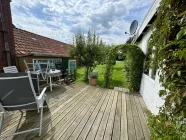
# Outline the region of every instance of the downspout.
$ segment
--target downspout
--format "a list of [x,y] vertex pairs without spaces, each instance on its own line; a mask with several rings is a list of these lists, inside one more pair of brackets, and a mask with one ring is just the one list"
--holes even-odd
[[7,33],[6,29],[3,13],[2,0],[0,0],[0,12],[1,10],[0,16],[0,20],[2,27],[1,33],[2,32],[3,33],[4,45],[4,51],[6,54],[7,62],[8,66],[11,66],[11,57],[10,50],[8,42],[8,34],[7,36],[8,32]]

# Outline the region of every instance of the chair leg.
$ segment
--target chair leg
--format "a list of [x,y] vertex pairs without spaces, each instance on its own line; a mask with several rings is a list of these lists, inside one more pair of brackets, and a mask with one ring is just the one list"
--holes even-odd
[[50,75],[50,91],[52,91],[52,79]]
[[3,128],[4,119],[5,117],[5,113],[2,113],[0,124],[0,136]]
[[21,115],[21,116],[18,123],[16,130],[16,132],[19,128],[20,123],[23,117],[23,111],[20,111]]
[[41,111],[40,114],[40,123],[39,136],[41,136],[42,128],[43,115],[43,106],[40,111]]

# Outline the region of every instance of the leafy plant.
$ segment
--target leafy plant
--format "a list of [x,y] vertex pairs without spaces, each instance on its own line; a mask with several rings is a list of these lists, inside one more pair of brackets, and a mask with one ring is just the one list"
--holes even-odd
[[106,64],[104,78],[104,87],[110,88],[111,86],[112,79],[113,67],[116,61],[116,52],[117,48],[116,47],[112,47],[108,52],[106,56],[107,56],[106,59]]
[[125,84],[124,86],[132,91],[139,91],[140,83],[143,70],[143,64],[145,55],[144,54],[140,48],[138,46],[130,44],[123,44],[114,47],[109,51],[107,56],[106,67],[104,77],[104,87],[111,87],[112,79],[113,67],[115,63],[116,59],[116,55],[118,51],[118,50],[122,51],[122,54],[125,59],[124,62],[124,74]]
[[145,56],[143,52],[137,45],[131,44],[124,44],[119,46],[123,52],[124,57],[125,55],[124,66],[124,81],[125,79],[124,86],[127,88],[131,91],[139,91],[141,80],[142,75],[143,71],[143,65]]
[[158,115],[150,115],[149,124],[151,131],[151,136],[153,140],[165,140],[163,139],[170,140],[174,139],[177,140],[186,140],[186,75],[186,15],[186,1],[182,0],[162,0],[158,9],[157,16],[155,21],[153,25],[153,32],[151,36],[149,41],[150,53],[148,64],[151,69],[155,67],[159,68],[159,74],[161,83],[164,88],[159,93],[159,95],[165,97],[165,104],[161,107]]
[[98,71],[94,71],[96,70],[93,71],[89,73],[89,78],[93,79],[97,79],[98,77]]
[[100,57],[102,57],[100,49],[100,43],[99,38],[94,31],[93,34],[89,29],[88,34],[86,38],[82,33],[77,33],[75,36],[75,42],[73,46],[70,51],[70,55],[73,57],[77,58],[82,65],[85,66],[85,75],[84,77],[85,81],[88,81],[88,77],[89,73],[93,71],[93,70],[96,66],[99,63],[97,63],[100,59]]

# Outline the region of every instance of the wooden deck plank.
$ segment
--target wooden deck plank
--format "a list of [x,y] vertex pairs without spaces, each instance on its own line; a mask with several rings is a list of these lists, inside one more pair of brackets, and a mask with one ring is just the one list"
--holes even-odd
[[147,108],[144,102],[143,98],[139,97],[141,98],[137,98],[139,99],[139,105],[141,105],[143,113],[144,113],[145,118],[146,122],[148,121]]
[[128,131],[128,136],[129,140],[136,140],[136,134],[135,130],[134,121],[132,110],[130,97],[131,95],[130,94],[126,94],[127,109],[127,117],[128,127],[127,125]]
[[127,109],[126,104],[126,96],[125,98],[126,94],[127,93],[122,93],[122,104],[121,108],[122,106],[121,120],[121,135],[120,140],[128,140],[128,135],[127,120],[127,112],[126,107]]
[[[25,116],[21,119],[20,126],[21,125],[25,122],[26,119],[29,123],[29,121],[34,120],[37,116],[38,115],[37,111],[26,111],[28,112],[25,111],[23,115]],[[19,120],[20,118],[17,116],[16,115],[14,120],[13,118],[9,123],[11,123],[11,125],[7,126],[4,128],[2,133],[3,135],[9,133],[10,130],[12,130],[10,129],[15,130],[18,125]],[[50,109],[56,104],[52,104],[54,105],[52,106],[51,107],[49,103]],[[69,90],[68,94],[70,92]]]
[[[60,106],[59,108],[61,108],[58,112],[54,114],[55,116],[52,115],[51,120],[50,120],[52,124],[52,127],[48,122],[47,124],[43,129],[42,134],[40,138],[45,137],[45,135],[50,134],[52,134],[54,129],[56,129],[55,127],[59,122],[62,119],[67,120],[69,119],[68,116],[73,114],[80,106],[80,104],[81,106],[80,101],[81,103],[86,102],[88,96],[93,97],[91,96],[90,96],[90,92],[91,92],[96,89],[91,87],[88,91],[84,91],[86,92],[82,95],[80,93],[80,98],[76,99],[76,98],[73,99],[75,100],[68,103],[70,104],[65,105],[65,110],[64,108]],[[29,139],[35,136],[34,134],[31,134],[26,138]],[[37,140],[37,137],[36,138]]]
[[[52,95],[54,93],[49,93],[48,96],[49,101],[48,102],[51,109],[56,107],[54,105],[57,103],[55,102],[60,102],[65,100],[66,101],[72,97],[77,93],[81,91],[82,90],[88,86],[86,85],[79,85],[81,86],[73,87],[72,87],[68,90],[66,91],[69,93],[64,92],[66,93],[60,94],[59,93],[56,97],[56,94]],[[60,92],[62,91],[58,91],[57,93]]]
[[116,107],[117,105],[118,91],[112,91],[114,95],[113,104],[112,102],[111,112],[110,112],[106,128],[104,135],[103,140],[111,140],[112,138],[113,125],[114,121]]
[[115,118],[114,122],[113,131],[112,139],[115,140],[120,140],[121,132],[121,107],[122,109],[121,105],[121,101],[122,97],[121,92],[118,92],[118,97],[116,109]]
[[109,103],[108,103],[105,111],[103,117],[101,121],[96,135],[95,140],[98,140],[103,139],[106,127],[108,120],[112,105],[114,97],[114,93],[111,93],[111,98],[109,99]]
[[[73,108],[74,109],[72,113],[72,111],[64,117],[66,117],[66,119],[62,119],[61,115],[58,119],[60,121],[55,126],[51,132],[53,133],[49,133],[43,137],[41,138],[44,140],[53,139],[57,140],[59,137],[61,132],[62,134],[63,132],[62,128],[64,129],[69,127],[69,126],[75,119],[75,118],[79,116],[79,115],[86,107],[87,106],[91,105],[91,101],[92,102],[96,99],[99,94],[96,93],[96,92],[95,90],[95,95],[94,93],[88,95],[90,96],[86,97],[86,101],[85,102],[79,101],[79,103],[80,104],[76,105],[75,109]],[[55,132],[52,131],[55,130]]]
[[91,115],[89,119],[88,120],[87,119],[88,123],[84,122],[84,120],[80,122],[80,124],[76,127],[74,131],[69,138],[69,140],[72,140],[77,139],[80,134],[84,128],[88,129],[90,128],[88,128],[91,123],[92,121],[93,123],[93,120],[97,114],[97,113],[101,107],[102,105],[102,109],[104,105],[107,101],[108,95],[106,91],[105,90],[104,95],[98,105],[94,111]]
[[71,120],[70,118],[69,121],[68,121],[63,125],[61,124],[58,132],[56,133],[55,134],[51,139],[55,139],[56,140],[60,139],[60,138],[67,130],[74,122],[75,124],[75,121],[80,121],[77,119],[81,119],[81,117],[85,117],[84,116],[88,111],[88,115],[90,112],[90,115],[95,108],[97,104],[95,103],[100,101],[99,100],[101,95],[102,94],[95,94],[97,95],[93,95],[95,96],[89,100],[89,102],[83,104],[82,108],[80,108],[77,112],[77,116],[73,116]]
[[[88,121],[88,122],[85,127],[84,127],[77,140],[85,140],[87,136],[92,125],[92,120],[95,120],[95,118],[97,114],[97,113],[100,111],[96,112],[96,114],[92,116],[93,117],[89,120],[91,121]],[[103,104],[102,106],[106,107],[106,110],[110,101],[111,99],[112,101],[112,94],[111,96],[110,91],[107,95],[106,100]]]
[[[101,121],[107,106],[110,96],[112,92],[113,91],[109,91],[107,96],[107,100],[105,102],[107,103],[104,103],[99,111],[95,113],[99,113],[97,115],[97,117],[94,113],[92,117],[94,120],[93,124],[92,124],[88,126],[92,126],[91,127],[87,135],[87,138],[85,139],[90,140],[94,140],[99,127]],[[85,127],[84,129],[86,130],[88,128]]]
[[[72,89],[77,91],[82,89],[83,86],[87,86],[83,84],[74,84],[73,87],[70,88],[70,86],[65,86],[64,88],[60,88],[60,90],[54,90],[54,91],[51,95],[48,91],[47,93],[48,97],[54,96],[51,98],[49,99],[52,100],[53,100],[55,94],[55,98],[56,98],[56,94],[55,93],[57,92],[60,96],[62,92],[63,93],[68,96],[69,95],[64,93],[68,92],[69,93]],[[11,112],[7,114],[7,117],[4,124],[4,127],[6,127],[6,123],[13,124],[11,123],[17,121],[14,119],[18,117],[22,114],[18,111],[17,111],[14,113]],[[24,112],[24,116],[26,113],[27,112]],[[49,103],[50,105],[50,102]],[[11,118],[12,117],[14,118]],[[12,122],[9,122],[10,121]]]
[[135,101],[134,100],[134,94],[132,94],[130,95],[131,107],[133,116],[135,129],[136,135],[137,140],[141,140],[145,138],[144,137],[141,124],[137,110]]
[[[3,140],[50,140],[91,140],[103,140],[134,140],[143,139],[150,140],[150,135],[147,124],[147,120],[146,107],[141,96],[137,94],[128,94],[120,90],[120,86],[116,88],[119,90],[104,89],[91,86],[83,84],[71,84],[73,85],[57,88],[52,92],[47,92],[49,99],[49,110],[44,109],[43,126],[42,136],[38,138],[38,132],[32,132],[6,138]],[[38,127],[39,118],[39,114],[35,111],[24,112],[25,119],[24,117],[20,123],[20,130],[26,130],[34,127]],[[8,114],[8,118],[4,127],[4,134],[14,132],[17,126],[19,120],[20,114],[19,112],[15,112],[15,114]]]
[[[90,106],[89,110],[88,108],[88,113],[87,113],[83,116],[81,120],[78,117],[74,122],[76,123],[74,123],[70,126],[66,132],[66,134],[65,132],[61,138],[60,136],[60,139],[65,140],[69,139],[69,138],[76,128],[80,130],[80,128],[82,128],[85,124],[89,124],[87,122],[90,118],[90,116],[96,112],[96,110],[100,108],[101,107],[100,105],[106,100],[104,100],[106,95],[105,91],[103,94],[100,93],[104,91],[102,90],[100,90],[98,94],[100,95],[96,102],[94,102],[94,104]],[[82,116],[82,113],[81,114]]]
[[144,139],[146,140],[150,140],[150,135],[146,120],[145,119],[145,115],[144,117],[143,111],[140,105],[139,100],[140,97],[136,95],[134,95],[134,100],[137,106],[137,109],[141,124],[144,136]]
[[[73,97],[67,101],[59,107],[54,110],[51,110],[51,112],[47,111],[46,114],[44,113],[43,123],[50,121],[51,121],[50,119],[52,118],[53,119],[57,118],[58,115],[59,117],[60,113],[61,113],[67,109],[68,109],[68,107],[72,105],[74,100],[78,98],[78,100],[83,99],[84,96],[81,96],[81,92],[87,89],[88,91],[88,87],[84,89],[83,89]],[[38,123],[33,123],[36,122],[40,122],[39,121],[39,117],[38,113],[35,117],[37,118],[31,119],[35,122],[33,122],[31,121],[28,123],[22,126],[21,128],[24,130],[34,127],[38,127]],[[18,138],[16,139],[20,140],[27,136],[30,133],[26,133],[26,134],[15,136],[14,139]],[[37,133],[35,132],[32,132],[33,135],[35,133],[37,136]],[[46,128],[46,126],[43,126],[43,128]],[[42,134],[45,132],[44,130]],[[91,90],[90,88],[89,90]],[[13,131],[15,131],[14,129]],[[8,137],[7,139],[9,139]]]
[[[30,114],[30,111],[26,112],[28,114],[25,117],[28,123],[31,120],[35,119],[32,116],[31,117],[29,115]],[[12,128],[12,132],[14,132],[15,131],[15,129],[17,127],[17,125],[14,125],[14,123],[12,123],[11,128],[13,125],[14,127]],[[37,111],[31,111],[31,113],[34,112],[35,115],[34,117],[38,117],[38,114]],[[23,119],[22,122],[24,122],[24,117]],[[5,131],[6,132],[6,131]],[[6,134],[6,133],[5,134]]]
[[[14,116],[13,114],[11,117],[14,117],[10,119],[10,116],[7,118],[9,119],[5,124],[2,134],[6,134],[7,131],[11,129],[16,128],[18,125],[18,123],[21,117],[21,113],[19,112]],[[24,111],[23,114],[23,118],[21,120],[20,125],[26,120],[29,121],[27,120],[35,115],[36,117],[38,113],[36,112],[38,111]],[[51,105],[49,101],[48,107],[49,105],[51,110],[53,106],[56,108],[56,106],[54,106],[56,103]],[[66,100],[65,98],[61,98],[61,97],[58,99],[62,99]],[[71,91],[70,89],[68,92],[68,95]],[[81,87],[80,89],[83,90],[81,89],[82,87],[82,86],[79,87]]]

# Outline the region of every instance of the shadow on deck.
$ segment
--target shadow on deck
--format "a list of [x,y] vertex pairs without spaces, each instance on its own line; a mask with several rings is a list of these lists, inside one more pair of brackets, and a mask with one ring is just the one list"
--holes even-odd
[[[146,108],[142,99],[140,95],[136,94],[128,94],[124,92],[94,87],[88,85],[82,84],[74,84],[69,86],[64,86],[57,88],[52,92],[47,93],[48,97],[48,101],[49,109],[44,109],[43,128],[41,137],[38,136],[38,132],[33,132],[5,138],[5,140],[32,140],[30,139],[38,140],[42,139],[43,140],[51,139],[52,140],[86,140],[84,139],[91,140],[103,140],[101,139],[110,140],[108,139],[117,140],[130,140],[143,139],[147,140],[150,139],[147,123]],[[39,126],[39,114],[37,114],[37,111],[28,111],[24,113],[22,119],[20,112],[9,113],[3,130],[2,135],[9,133],[15,132],[15,130],[24,130],[33,128]]]

